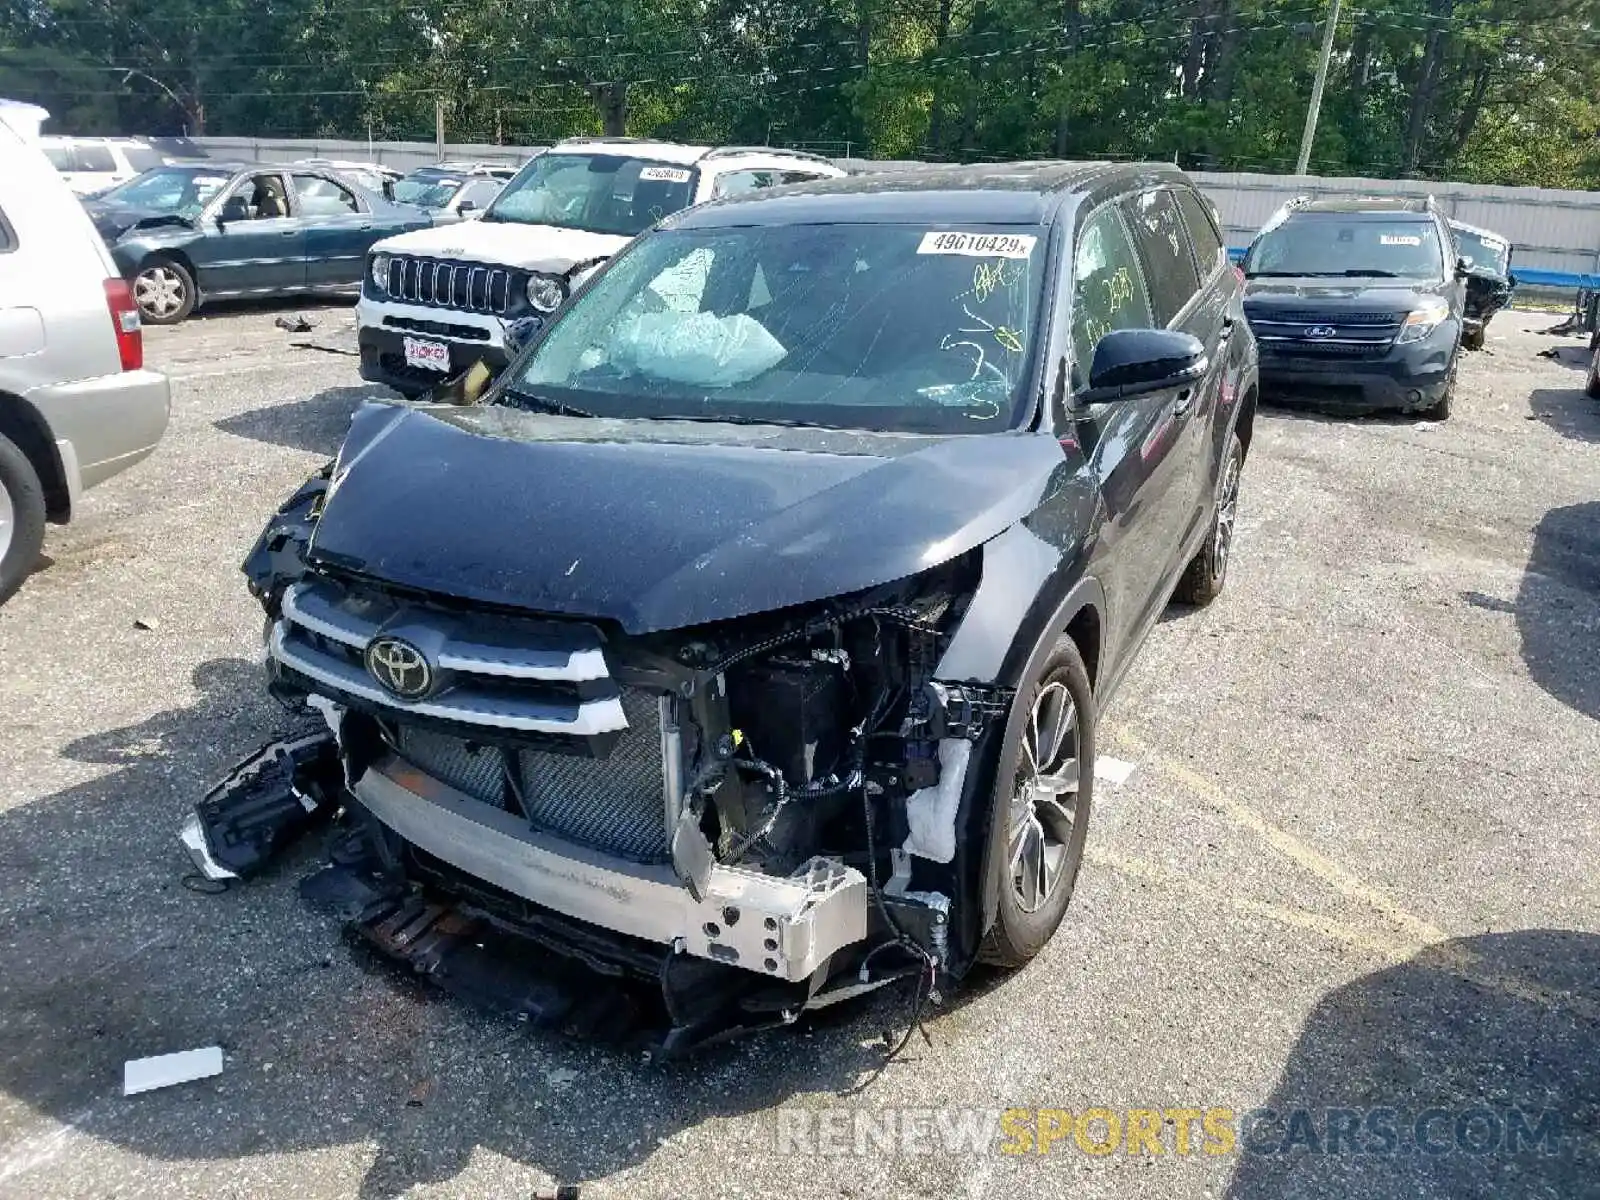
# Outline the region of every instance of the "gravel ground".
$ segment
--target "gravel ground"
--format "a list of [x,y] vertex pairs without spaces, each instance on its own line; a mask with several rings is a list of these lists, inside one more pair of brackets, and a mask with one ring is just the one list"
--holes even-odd
[[[938,1009],[901,1058],[884,1066],[883,1033],[904,1027],[905,996],[880,996],[803,1027],[665,1066],[481,1016],[349,951],[334,923],[302,908],[293,885],[315,859],[309,845],[255,884],[219,897],[185,891],[174,829],[203,786],[274,728],[255,672],[261,619],[236,567],[270,508],[334,450],[362,387],[350,357],[292,345],[269,311],[246,308],[146,334],[150,359],[174,375],[174,422],[154,458],[89,495],[81,521],[49,535],[47,564],[0,616],[0,1194],[31,1197],[526,1197],[555,1183],[580,1184],[583,1197],[791,1196],[1422,1197],[1600,1195],[1600,783],[1600,407],[1580,396],[1580,366],[1538,357],[1551,316],[1506,314],[1463,368],[1457,415],[1445,424],[1263,413],[1246,473],[1234,573],[1222,602],[1160,625],[1102,727],[1103,751],[1135,764],[1131,778],[1100,795],[1079,892],[1060,937],[1022,974],[979,982]],[[1175,1115],[1152,1145],[1111,1144],[1104,1118],[1025,1155],[987,1125],[1006,1109],[1110,1110],[1233,1109],[1242,1145],[1195,1138],[1180,1154]],[[212,1044],[227,1052],[222,1077],[130,1098],[119,1095],[124,1059]],[[1511,1107],[1554,1114],[1541,1149],[1479,1153]],[[1328,1108],[1356,1109],[1362,1150],[1386,1150],[1373,1109],[1396,1109],[1394,1152],[1356,1154],[1329,1129]],[[978,1153],[945,1143],[960,1118],[977,1122]],[[1434,1150],[1418,1151],[1413,1116],[1429,1109]],[[323,334],[347,320],[343,308],[315,310]],[[1064,1129],[1062,1114],[1028,1115],[1022,1127]]]

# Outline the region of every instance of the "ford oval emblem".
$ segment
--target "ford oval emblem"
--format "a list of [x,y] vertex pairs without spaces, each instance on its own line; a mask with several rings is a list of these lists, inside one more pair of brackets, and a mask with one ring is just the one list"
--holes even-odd
[[1309,339],[1326,339],[1334,337],[1337,331],[1334,327],[1325,325],[1307,327],[1304,332],[1304,336]]

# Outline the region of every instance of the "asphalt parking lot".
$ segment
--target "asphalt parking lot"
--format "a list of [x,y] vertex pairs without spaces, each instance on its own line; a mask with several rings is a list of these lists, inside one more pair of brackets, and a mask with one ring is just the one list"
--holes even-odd
[[[949,997],[899,1059],[884,1065],[884,1035],[904,1028],[906,997],[885,994],[801,1027],[665,1065],[484,1017],[352,952],[334,922],[302,908],[294,884],[317,859],[309,845],[247,887],[216,897],[185,890],[175,828],[203,787],[276,727],[256,672],[261,622],[237,565],[272,507],[333,452],[364,387],[349,356],[291,345],[338,329],[348,310],[323,307],[311,336],[275,329],[272,310],[233,311],[146,333],[149,359],[174,377],[173,425],[154,458],[90,494],[82,521],[49,534],[46,565],[0,614],[0,1194],[33,1197],[523,1197],[560,1182],[588,1197],[821,1196],[1572,1197],[1600,1192],[1600,405],[1582,397],[1579,365],[1540,357],[1551,315],[1507,313],[1464,364],[1456,415],[1445,424],[1263,413],[1246,470],[1233,576],[1219,604],[1163,622],[1102,726],[1102,751],[1134,765],[1125,784],[1100,790],[1078,895],[1060,934],[1029,970]],[[978,1152],[941,1142],[940,1121],[1013,1109],[1089,1110],[1160,1109],[1162,1153],[1113,1137],[1105,1115],[1040,1152],[985,1134]],[[125,1059],[215,1044],[227,1053],[221,1077],[128,1098],[120,1094]],[[1262,1110],[1277,1114],[1230,1149],[1175,1137],[1184,1110]],[[1396,1111],[1397,1145],[1328,1137],[1327,1108]],[[1481,1148],[1510,1110],[1556,1116],[1539,1146]],[[896,1136],[859,1146],[840,1121]],[[1413,1145],[1418,1114],[1432,1113],[1433,1144]]]

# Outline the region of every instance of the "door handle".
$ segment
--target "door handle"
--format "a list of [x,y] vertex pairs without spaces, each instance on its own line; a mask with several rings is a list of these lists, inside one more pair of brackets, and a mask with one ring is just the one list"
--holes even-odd
[[298,230],[285,230],[280,232],[280,236],[286,238],[291,238],[296,236],[302,231]]

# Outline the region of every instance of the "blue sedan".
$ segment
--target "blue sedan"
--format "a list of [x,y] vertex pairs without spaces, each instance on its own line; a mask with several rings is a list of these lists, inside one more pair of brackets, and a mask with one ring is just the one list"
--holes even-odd
[[378,240],[431,225],[431,217],[418,207],[391,202],[331,170],[315,166],[203,162],[155,168],[84,203],[123,276],[130,281],[143,320],[156,325],[182,322],[199,304],[223,298],[285,296],[352,289],[360,283],[366,251]]

